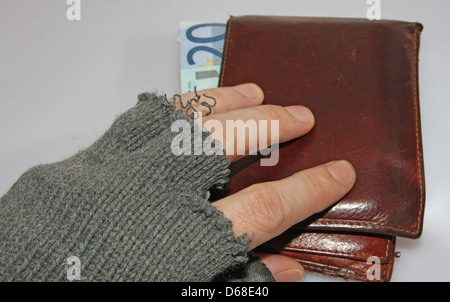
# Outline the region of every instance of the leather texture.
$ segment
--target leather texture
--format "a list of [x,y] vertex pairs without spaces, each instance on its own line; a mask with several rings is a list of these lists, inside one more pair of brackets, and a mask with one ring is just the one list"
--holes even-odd
[[277,253],[289,256],[297,260],[308,270],[324,274],[330,276],[363,281],[389,281],[391,277],[395,258],[399,256],[395,251],[395,237],[391,236],[381,236],[359,235],[347,233],[307,232],[293,229],[287,231],[280,236],[275,238],[259,248],[259,252]]
[[[264,16],[230,17],[228,23],[219,86],[229,86],[250,82],[258,84],[264,91],[266,104],[288,105],[299,104],[309,107],[315,116],[315,125],[312,131],[299,139],[280,145],[278,165],[261,167],[258,156],[250,156],[231,165],[232,175],[228,190],[229,195],[253,184],[284,178],[296,172],[337,159],[347,159],[355,167],[357,178],[354,188],[338,203],[295,227],[298,238],[289,233],[291,245],[277,248],[295,256],[308,268],[330,274],[360,280],[365,278],[366,260],[355,255],[383,255],[385,270],[382,281],[388,281],[391,275],[394,256],[395,236],[418,238],[422,231],[425,202],[425,186],[420,117],[418,78],[419,39],[423,26],[418,23],[388,20],[370,21],[365,19]],[[331,245],[331,250],[324,249],[324,242]],[[338,242],[352,244],[342,244],[339,251]]]

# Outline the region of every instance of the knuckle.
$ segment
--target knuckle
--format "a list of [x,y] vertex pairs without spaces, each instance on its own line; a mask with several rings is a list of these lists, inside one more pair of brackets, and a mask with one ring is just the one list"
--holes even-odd
[[197,96],[197,102],[195,103],[197,107],[199,112],[201,112],[202,116],[205,116],[218,113],[216,107],[218,99],[222,99],[223,93],[221,93],[221,89],[216,88],[212,89],[208,88],[197,93],[196,98]]
[[244,211],[246,212],[254,227],[264,232],[272,232],[273,230],[277,230],[281,228],[286,217],[285,205],[282,197],[278,191],[268,184],[260,185],[259,183],[248,188],[246,199],[244,203]]
[[307,177],[305,177],[305,179],[306,187],[308,192],[307,196],[309,196],[320,205],[322,205],[326,203],[329,198],[329,194],[328,193],[329,189],[327,185],[326,186],[327,182],[325,178],[325,177],[318,175],[311,175]]
[[257,109],[262,111],[263,115],[269,117],[266,119],[271,120],[282,120],[282,116],[281,107],[276,105],[264,105],[257,107]]

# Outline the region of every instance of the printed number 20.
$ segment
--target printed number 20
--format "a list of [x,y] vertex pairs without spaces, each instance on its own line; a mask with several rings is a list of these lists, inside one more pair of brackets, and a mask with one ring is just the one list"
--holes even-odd
[[[210,24],[201,24],[190,27],[187,31],[186,36],[189,41],[196,43],[208,43],[220,41],[225,39],[225,33],[216,36],[210,37],[197,37],[192,34],[197,29],[202,27],[215,26],[219,26],[226,27],[226,24],[208,23]],[[190,65],[194,65],[195,63],[193,59],[194,53],[198,51],[204,51],[212,53],[218,57],[222,58],[222,53],[216,49],[206,46],[197,46],[191,49],[190,49],[187,55],[187,60]]]

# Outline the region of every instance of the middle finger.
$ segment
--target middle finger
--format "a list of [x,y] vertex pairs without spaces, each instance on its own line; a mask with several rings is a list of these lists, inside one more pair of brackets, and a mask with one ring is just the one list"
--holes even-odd
[[314,117],[311,111],[306,107],[299,105],[285,107],[274,105],[261,105],[248,108],[240,109],[205,117],[196,121],[205,129],[212,133],[212,138],[221,142],[228,160],[232,162],[246,155],[256,153],[256,151],[269,147],[270,145],[285,142],[304,135],[311,130],[314,124]]

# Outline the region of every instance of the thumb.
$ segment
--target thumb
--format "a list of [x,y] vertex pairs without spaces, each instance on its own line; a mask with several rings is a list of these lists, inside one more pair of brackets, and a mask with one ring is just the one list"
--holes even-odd
[[257,253],[256,255],[260,258],[271,272],[274,278],[278,282],[295,282],[302,281],[305,275],[305,271],[303,267],[300,263],[293,259],[287,256],[275,254],[271,254]]

